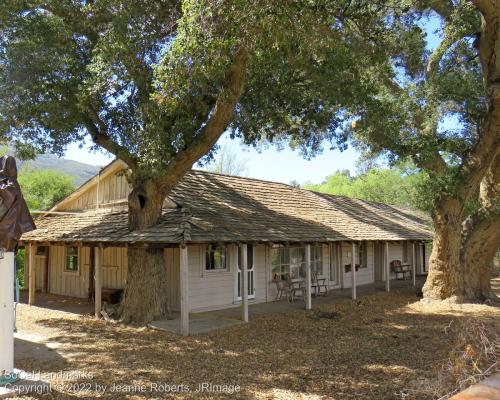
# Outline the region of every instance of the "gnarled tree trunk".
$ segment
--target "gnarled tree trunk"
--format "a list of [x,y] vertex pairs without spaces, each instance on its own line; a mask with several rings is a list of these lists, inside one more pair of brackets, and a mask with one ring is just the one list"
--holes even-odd
[[431,256],[430,256],[428,277],[423,288],[423,293],[425,298],[440,300],[446,299],[454,296],[461,297],[462,291],[462,272],[459,255],[460,251],[461,230],[462,214],[463,206],[460,201],[451,197],[445,196],[440,201],[433,214],[433,220],[435,232]]
[[473,3],[481,13],[482,22],[480,35],[478,35],[477,49],[483,72],[485,91],[487,98],[487,117],[482,125],[478,141],[462,167],[463,178],[455,201],[444,197],[435,210],[433,218],[435,231],[434,243],[430,261],[428,278],[423,289],[425,298],[444,299],[454,296],[478,299],[488,292],[489,263],[492,259],[491,253],[496,246],[491,234],[495,231],[495,224],[490,224],[488,218],[484,219],[484,210],[480,211],[473,219],[462,224],[462,212],[466,201],[476,193],[483,179],[494,164],[500,145],[500,64],[500,9],[496,1],[486,0],[473,0]]
[[[142,324],[157,319],[165,318],[169,312],[169,300],[167,294],[167,279],[163,248],[153,247],[136,247],[130,246],[128,250],[128,268],[127,283],[119,312],[122,321]],[[161,215],[162,206],[165,196],[156,182],[150,180],[136,186],[129,195],[129,229],[133,231],[147,228],[156,224]]]
[[463,223],[461,258],[464,268],[464,294],[467,299],[476,301],[497,298],[491,291],[491,271],[495,254],[500,245],[500,155],[497,156],[481,183],[479,195],[479,209]]

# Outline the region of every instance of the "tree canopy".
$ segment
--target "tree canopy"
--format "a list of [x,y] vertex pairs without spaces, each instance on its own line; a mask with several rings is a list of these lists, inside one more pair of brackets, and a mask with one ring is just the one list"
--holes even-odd
[[29,209],[33,211],[40,210],[47,210],[74,191],[75,189],[74,178],[56,171],[48,170],[36,170],[28,168],[22,168],[19,173],[18,181]]
[[430,199],[431,195],[426,190],[428,178],[426,174],[408,165],[398,165],[397,167],[391,168],[372,168],[357,176],[351,176],[350,170],[339,171],[327,177],[323,183],[319,184],[309,184],[303,185],[307,189],[332,194],[356,198],[393,205],[405,206],[424,211],[429,212],[431,208]]

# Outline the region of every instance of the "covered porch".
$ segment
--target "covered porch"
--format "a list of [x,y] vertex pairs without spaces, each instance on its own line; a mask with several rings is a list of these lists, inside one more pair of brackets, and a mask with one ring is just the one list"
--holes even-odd
[[[205,333],[244,323],[242,316],[241,306],[219,310],[197,313],[190,313],[189,317],[188,334],[193,335]],[[248,306],[248,317],[273,314],[284,314],[306,308],[305,299],[297,299],[291,303],[284,299],[282,300],[264,303],[252,304]],[[340,289],[330,290],[327,296],[320,296],[312,297],[310,310],[323,305],[335,304],[352,299],[352,291],[349,287],[348,289]],[[421,289],[425,282],[425,277],[420,276],[416,278],[414,287],[412,280],[391,280],[391,289],[395,291],[409,289],[415,292],[416,298],[421,296]],[[155,321],[149,324],[150,328],[174,333],[178,333],[181,322],[181,313],[174,313],[172,319],[167,320]],[[385,282],[376,282],[370,284],[362,285],[357,287],[357,298],[361,300],[365,296],[385,291],[386,287]]]

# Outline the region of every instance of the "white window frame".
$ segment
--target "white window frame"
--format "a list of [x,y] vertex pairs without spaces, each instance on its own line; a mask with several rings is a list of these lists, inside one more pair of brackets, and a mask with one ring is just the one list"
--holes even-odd
[[[294,268],[299,270],[299,276],[292,277],[292,279],[305,279],[305,270],[307,267],[307,261],[305,258],[305,246],[295,245],[287,246],[279,245],[275,245],[271,250],[271,271],[272,279],[275,279],[275,273],[273,270],[275,266],[272,262],[272,251],[280,249],[284,249],[289,252],[288,255],[288,263],[279,263],[280,269],[281,271],[283,266],[288,266],[288,273],[292,273],[291,252],[292,249],[303,249],[304,253],[304,261],[301,266]],[[320,260],[322,268],[321,274],[318,274],[318,277],[322,277],[322,278],[326,276],[325,271],[325,262],[323,244],[320,244],[316,246],[311,246],[311,253],[313,248],[318,248],[319,252],[321,260]],[[304,276],[300,276],[300,271],[303,266],[304,270]],[[280,275],[282,275],[287,272],[280,271]],[[313,264],[317,261],[312,261]]]
[[[235,260],[236,262],[234,270],[234,299],[236,303],[242,300],[242,296],[238,296],[239,286],[239,282],[238,278],[241,271],[240,258],[239,254],[240,248],[239,246],[235,246]],[[255,299],[256,297],[257,286],[256,283],[256,253],[257,245],[247,245],[252,247],[252,262],[253,270],[252,268],[253,274],[253,295],[248,294],[248,299]]]

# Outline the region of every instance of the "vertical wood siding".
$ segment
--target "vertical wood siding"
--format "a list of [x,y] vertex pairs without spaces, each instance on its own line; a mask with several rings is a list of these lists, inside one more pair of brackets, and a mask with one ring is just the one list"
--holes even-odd
[[[169,248],[165,250],[165,262],[167,277],[167,294],[171,310],[180,311],[180,253],[179,248]],[[189,259],[189,252],[188,257]]]
[[[46,269],[45,264],[46,266],[46,256],[36,255],[35,258],[35,286],[36,290],[42,290],[44,285],[45,279]],[[26,264],[29,269],[29,261],[28,260]],[[26,258],[29,259],[29,257]]]
[[78,197],[69,202],[59,209],[62,211],[77,211],[95,209],[97,204],[97,195],[99,195],[99,204],[104,205],[119,201],[122,201],[127,199],[130,189],[127,181],[124,175],[119,173],[113,173],[99,180],[99,184],[94,186],[83,193]]
[[65,272],[66,251],[64,246],[51,246],[49,256],[49,288],[51,293],[68,296],[84,298],[88,296],[88,290],[89,284],[88,279],[90,252],[88,247],[81,247],[79,255],[79,270],[76,272]]
[[128,263],[127,252],[126,248],[109,247],[111,248],[105,248],[103,254],[102,277],[102,282],[103,288],[123,289],[125,286],[127,275]]

